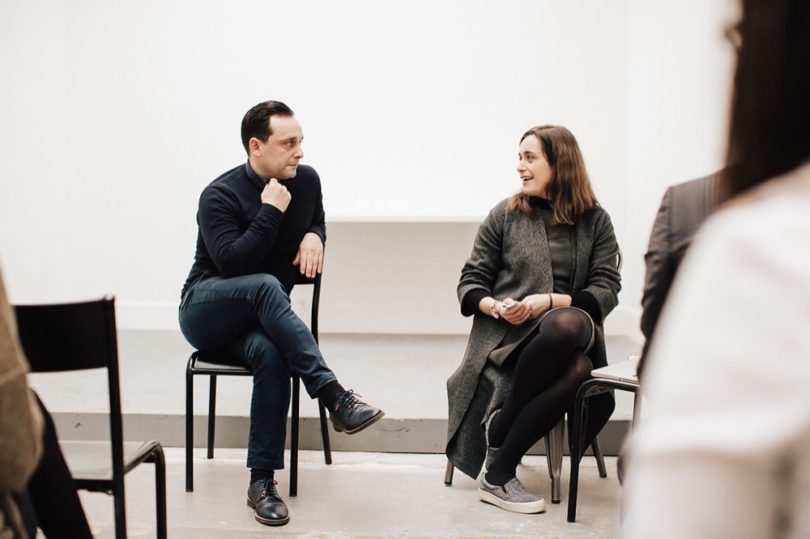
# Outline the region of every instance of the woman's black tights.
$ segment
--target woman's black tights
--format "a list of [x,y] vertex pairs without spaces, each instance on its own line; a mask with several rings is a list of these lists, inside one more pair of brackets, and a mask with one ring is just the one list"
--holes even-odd
[[589,377],[592,366],[586,354],[593,331],[593,324],[589,316],[581,310],[573,308],[558,308],[546,315],[539,325],[537,334],[522,349],[518,349],[507,361],[516,361],[512,388],[500,412],[495,416],[490,427],[490,445],[499,448],[490,467],[487,479],[501,479],[515,475],[517,466],[524,454],[556,425],[573,403],[579,385]]

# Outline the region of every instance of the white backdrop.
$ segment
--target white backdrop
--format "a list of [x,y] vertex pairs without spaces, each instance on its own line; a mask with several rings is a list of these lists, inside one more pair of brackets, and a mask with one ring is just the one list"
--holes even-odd
[[[642,0],[557,2],[552,0],[375,2],[277,1],[3,1],[0,5],[0,115],[0,253],[14,301],[49,301],[111,292],[117,294],[125,323],[143,327],[172,327],[178,290],[190,265],[196,231],[194,217],[198,192],[216,175],[245,159],[239,139],[239,120],[248,107],[269,97],[284,100],[295,109],[305,131],[305,162],[316,166],[323,179],[329,221],[474,221],[517,186],[514,169],[518,136],[537,123],[564,123],[578,136],[599,198],[612,215],[626,258],[622,307],[635,313],[643,274],[641,260],[652,217],[665,184],[713,171],[722,160],[730,55],[720,36],[730,2]],[[441,321],[458,315],[451,292],[430,290],[435,283],[425,282],[426,296],[441,298],[425,324],[431,328],[456,328]],[[341,275],[368,261],[348,260],[331,268],[330,279],[339,286]],[[406,265],[387,269],[394,284],[410,275]],[[342,312],[325,301],[324,329]],[[409,317],[404,327],[393,314],[389,326],[419,332]],[[330,243],[330,256],[341,261],[341,245]],[[362,332],[368,325],[359,318],[351,327]]]

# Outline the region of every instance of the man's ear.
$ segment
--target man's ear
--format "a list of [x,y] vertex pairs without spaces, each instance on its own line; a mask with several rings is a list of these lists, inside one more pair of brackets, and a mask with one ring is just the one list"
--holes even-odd
[[259,157],[262,155],[262,144],[260,140],[255,137],[251,137],[248,143],[249,151],[250,149],[250,154]]

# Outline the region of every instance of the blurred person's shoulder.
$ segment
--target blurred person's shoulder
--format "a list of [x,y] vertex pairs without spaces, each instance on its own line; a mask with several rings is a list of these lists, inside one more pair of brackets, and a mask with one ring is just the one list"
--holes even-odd
[[[707,220],[695,239],[696,243],[704,244],[704,251],[727,254],[741,262],[769,259],[771,263],[781,265],[782,261],[803,266],[810,263],[810,257],[805,257],[810,241],[810,162],[799,167],[727,202]],[[800,262],[802,256],[808,261]]]

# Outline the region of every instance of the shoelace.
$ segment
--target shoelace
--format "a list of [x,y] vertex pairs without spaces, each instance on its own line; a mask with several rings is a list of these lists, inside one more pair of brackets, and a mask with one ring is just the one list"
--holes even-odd
[[360,402],[358,398],[362,396],[356,393],[352,389],[343,392],[339,398],[334,411],[338,411],[345,407],[351,412]]
[[[279,483],[275,480],[265,479],[263,481],[261,493],[259,498],[262,498],[266,496],[268,492],[268,487],[275,496],[275,486]],[[268,486],[269,483],[269,488]]]

